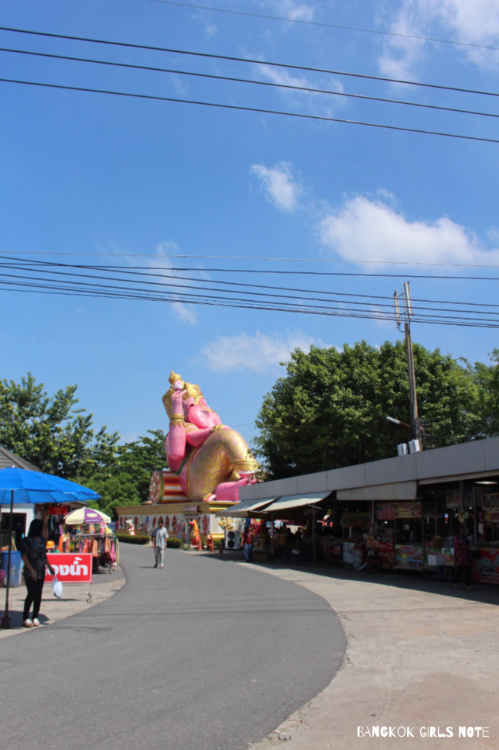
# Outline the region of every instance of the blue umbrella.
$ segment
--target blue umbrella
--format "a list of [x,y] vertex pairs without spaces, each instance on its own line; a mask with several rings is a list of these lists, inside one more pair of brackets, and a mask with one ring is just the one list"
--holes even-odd
[[39,504],[53,503],[62,504],[73,501],[85,502],[93,500],[97,500],[101,497],[92,490],[65,479],[44,473],[15,468],[0,469],[0,504],[7,502],[10,504],[9,539],[5,612],[1,627],[6,628],[10,627],[9,608],[9,593],[12,535],[12,517],[14,504],[26,503]]

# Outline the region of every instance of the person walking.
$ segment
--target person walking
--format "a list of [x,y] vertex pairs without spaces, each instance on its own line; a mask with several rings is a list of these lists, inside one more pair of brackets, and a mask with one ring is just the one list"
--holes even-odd
[[251,562],[253,559],[253,543],[254,539],[249,525],[244,527],[243,536],[243,550],[245,558],[247,562]]
[[[47,524],[47,516],[45,512],[43,520],[35,519],[30,524],[28,535],[20,543],[21,556],[24,563],[24,577],[27,590],[27,595],[24,603],[23,616],[23,627],[28,628],[40,626],[38,617],[40,609],[46,568],[47,566],[51,575],[55,575],[55,571],[47,560],[46,541],[48,529]],[[31,620],[30,615],[31,606],[33,606],[33,615]]]
[[154,533],[153,542],[155,558],[155,568],[164,568],[164,552],[166,548],[169,535],[167,530],[164,526],[164,522],[160,519],[158,523],[158,527]]
[[277,536],[277,543],[278,561],[285,562],[287,558],[287,548],[288,530],[286,524],[283,524],[280,529]]
[[461,525],[458,531],[453,537],[453,541],[455,564],[455,569],[454,588],[460,588],[462,582],[470,591],[472,588],[472,579],[473,575],[472,571],[470,543],[467,534],[467,530],[465,526]]

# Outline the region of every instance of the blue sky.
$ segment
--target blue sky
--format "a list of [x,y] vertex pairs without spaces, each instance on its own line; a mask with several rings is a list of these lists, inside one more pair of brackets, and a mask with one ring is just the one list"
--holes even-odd
[[[216,294],[228,299],[256,288],[224,286],[221,282],[267,286],[266,293],[303,307],[296,313],[186,303],[182,288],[168,301],[43,294],[6,284],[7,273],[61,281],[69,277],[0,268],[2,378],[18,380],[29,371],[51,391],[77,382],[81,406],[94,413],[97,428],[104,424],[127,440],[168,425],[161,401],[171,369],[200,385],[210,405],[251,442],[261,401],[283,370],[279,365],[296,346],[353,344],[363,338],[375,346],[401,337],[393,321],[380,318],[394,291],[409,279],[416,312],[439,301],[497,305],[499,222],[497,207],[498,143],[393,130],[310,118],[0,82],[0,255],[22,261],[122,267],[111,272],[119,285],[145,279],[129,272],[149,273],[152,279],[192,284],[189,293]],[[499,7],[496,0],[385,0],[315,3],[290,0],[220,0],[216,10],[150,0],[74,0],[70,3],[4,0],[0,14],[2,27],[178,50],[176,53],[0,31],[1,48],[169,69],[171,74],[0,51],[1,78],[267,110],[498,140]],[[424,324],[413,319],[412,338],[425,347],[481,362],[498,343],[496,328]],[[306,299],[332,292],[355,296],[329,299],[341,316],[305,314]],[[440,107],[496,114],[496,118],[347,97],[342,94],[417,102]],[[272,83],[280,87],[188,76],[186,72]],[[348,317],[348,302],[364,302],[367,318]],[[461,91],[401,84],[394,80],[436,84]],[[476,309],[490,321],[496,314],[493,307]],[[307,92],[282,86],[328,90],[333,94]],[[392,80],[343,76],[341,72]]]

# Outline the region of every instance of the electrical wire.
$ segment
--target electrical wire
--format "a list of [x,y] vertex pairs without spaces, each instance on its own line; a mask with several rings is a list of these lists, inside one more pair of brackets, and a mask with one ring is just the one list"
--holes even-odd
[[379,35],[445,44],[498,51],[499,47],[469,42],[463,42],[419,35],[414,35],[367,28],[327,23],[304,19],[298,19],[241,11],[232,10],[198,4],[179,2],[172,0],[149,0],[157,3],[221,13],[279,21],[290,23],[308,25],[335,29],[340,30],[360,32]]
[[[212,291],[225,292],[227,287],[231,287],[272,290],[272,295],[261,292],[244,292],[251,295],[282,297],[304,300],[325,301],[321,298],[310,296],[318,293],[330,297],[340,297],[344,299],[344,304],[352,304],[344,298],[368,299],[369,303],[356,301],[357,305],[372,305],[374,299],[377,306],[393,308],[393,297],[338,292],[329,290],[320,291],[316,290],[292,287],[279,287],[280,292],[290,292],[290,295],[275,293],[275,285],[254,284],[250,283],[208,279],[204,278],[202,284],[219,284],[225,288],[214,288]],[[37,268],[58,268],[69,269],[62,272],[66,275],[81,275],[72,273],[72,270],[114,271],[127,276],[158,277],[162,279],[169,278],[184,282],[188,281],[197,282],[197,287],[187,284],[167,284],[187,288],[198,288],[201,279],[189,276],[169,277],[158,271],[170,271],[169,267],[140,269],[114,265],[63,264],[50,261],[43,261],[29,260],[10,262],[2,261],[0,255],[0,268],[24,270],[31,270],[30,266]],[[499,304],[487,303],[473,303],[437,300],[419,300],[413,297],[413,302],[423,302],[433,305],[429,308],[424,305],[418,305],[418,310],[436,310],[451,312],[468,312],[472,314],[478,314],[473,310],[466,310],[467,307],[480,307],[499,308]],[[459,306],[459,310],[434,306],[445,304]],[[147,281],[143,283],[158,285],[158,282]],[[390,300],[389,304],[380,300]],[[91,278],[104,278],[91,275]],[[159,285],[166,285],[163,280]],[[306,297],[298,296],[306,293]],[[261,269],[260,274],[266,273]],[[61,273],[55,271],[49,273]]]
[[[180,266],[155,266],[156,271],[181,272],[203,271],[225,273],[244,273],[260,275],[264,274],[275,275],[295,275],[327,277],[339,277],[392,278],[396,279],[403,278],[413,278],[430,280],[477,281],[499,281],[499,276],[464,276],[432,274],[388,273],[345,272],[339,271],[330,272],[320,271],[288,270],[253,268],[236,269],[222,268],[196,268]],[[48,261],[32,261],[28,261],[29,262],[50,265],[70,266],[70,264],[52,263]],[[4,257],[4,260],[20,263],[19,259]],[[113,268],[113,266],[100,266],[100,268]],[[85,267],[75,263],[74,267]]]
[[488,138],[476,136],[406,127],[348,119],[329,117],[325,116],[268,109],[264,108],[176,98],[92,88],[38,82],[15,79],[0,78],[0,83],[8,83],[60,90],[74,91],[88,93],[93,93],[146,100],[195,105],[212,108],[219,108],[234,111],[254,112],[261,114],[270,114],[302,119],[362,126],[380,129],[387,129],[393,131],[453,138],[463,140],[499,144],[499,139]]
[[487,96],[499,97],[499,92],[494,92],[462,88],[430,83],[370,75],[330,69],[324,69],[307,66],[303,66],[272,61],[264,61],[260,59],[244,58],[233,56],[223,55],[147,45],[114,41],[37,31],[4,26],[0,26],[0,31],[82,42],[126,48],[169,53],[190,56],[244,63],[248,64],[270,66],[296,70],[364,79],[390,83],[394,83],[426,88]]
[[[260,305],[252,304],[242,300],[211,299],[192,299],[177,295],[168,298],[142,294],[122,293],[116,293],[112,291],[103,292],[102,290],[81,290],[77,288],[68,288],[61,291],[47,285],[22,282],[8,282],[0,280],[0,291],[28,291],[24,287],[28,287],[30,292],[56,294],[67,293],[72,296],[101,297],[108,299],[118,298],[122,299],[164,302],[180,302],[195,305],[204,305],[265,311],[320,315],[328,317],[333,317],[378,320],[396,322],[395,316],[373,312],[369,314],[320,310],[302,307],[298,308],[293,308],[275,305]],[[452,320],[420,319],[414,315],[412,321],[418,323],[478,328],[499,328],[499,322]]]
[[171,254],[165,253],[158,256],[159,254],[106,252],[93,253],[72,251],[60,251],[40,250],[36,251],[24,250],[8,250],[9,255],[51,255],[97,257],[153,258],[157,260],[165,258],[214,260],[228,260],[237,261],[241,260],[260,261],[304,263],[355,264],[369,265],[443,267],[470,268],[482,268],[499,269],[499,264],[448,263],[436,263],[425,261],[391,261],[383,259],[374,260],[358,259],[308,258],[257,256],[214,255],[196,254]]
[[2,52],[75,62],[80,62],[113,67],[186,76],[235,83],[241,83],[272,88],[284,89],[308,93],[318,94],[400,105],[433,110],[484,117],[499,118],[499,113],[486,112],[410,101],[350,93],[310,87],[233,77],[175,69],[116,62],[71,56],[0,47],[0,52]]
[[[162,297],[174,302],[178,299],[187,302],[206,300],[214,301],[218,304],[242,303],[260,309],[263,297],[272,297],[271,301],[264,300],[266,309],[274,309],[280,304],[279,310],[300,312],[304,310],[322,312],[329,314],[343,310],[345,303],[338,307],[323,304],[319,305],[310,304],[310,298],[299,298],[301,304],[282,302],[285,298],[289,299],[291,295],[269,294],[245,291],[246,296],[259,296],[258,304],[251,300],[236,298],[220,298],[210,294],[196,292],[196,294],[186,293],[184,289],[198,289],[199,287],[178,283],[186,279],[176,279],[174,283],[141,280],[140,284],[161,288]],[[76,273],[69,271],[52,270],[45,268],[36,269],[37,276],[36,280],[13,274],[3,274],[4,278],[14,278],[16,282],[2,282],[14,284],[24,283],[28,280],[37,284],[47,285],[47,280],[39,278],[39,273],[77,277],[78,281],[72,280],[70,290],[82,289],[94,291],[98,289],[100,293],[106,294],[110,293],[122,295],[121,293],[145,295],[149,298],[151,290],[128,286],[116,286],[116,282],[122,283],[127,280],[114,277],[106,277],[89,274]],[[442,315],[435,313],[433,308],[420,307],[416,312],[414,318],[417,322],[441,322],[471,325],[476,323],[499,325],[499,321],[489,318],[469,318],[469,315],[483,315],[482,311],[471,310],[447,310],[453,315]],[[366,313],[366,311],[357,307],[350,307],[348,314]],[[378,310],[373,314],[375,318],[386,318],[386,312]],[[221,291],[225,294],[236,294],[235,290],[213,289],[207,291]],[[363,305],[372,307],[371,303],[356,302],[347,304]],[[176,292],[165,291],[164,287],[174,287]],[[432,310],[431,315],[418,311],[422,309]],[[321,298],[312,298],[312,301],[327,302]],[[35,269],[26,269],[22,267],[18,270],[35,272]],[[81,278],[91,279],[91,283],[79,281]],[[98,283],[94,280],[112,282],[103,284]],[[447,312],[441,307],[438,312]],[[391,321],[393,314],[388,316]],[[296,300],[296,294],[292,298]],[[373,317],[372,313],[367,317]]]

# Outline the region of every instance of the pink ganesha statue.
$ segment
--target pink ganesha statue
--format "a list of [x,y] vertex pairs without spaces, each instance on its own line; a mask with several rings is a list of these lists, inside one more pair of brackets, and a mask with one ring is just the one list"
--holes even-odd
[[239,487],[256,481],[255,476],[258,466],[250,451],[244,438],[236,431],[222,424],[219,416],[207,405],[199,386],[182,381],[180,376],[172,371],[169,380],[171,386],[163,397],[163,403],[170,419],[169,432],[165,442],[165,451],[171,471],[178,476],[182,490],[192,502],[214,501],[226,501],[237,502],[239,498]]

